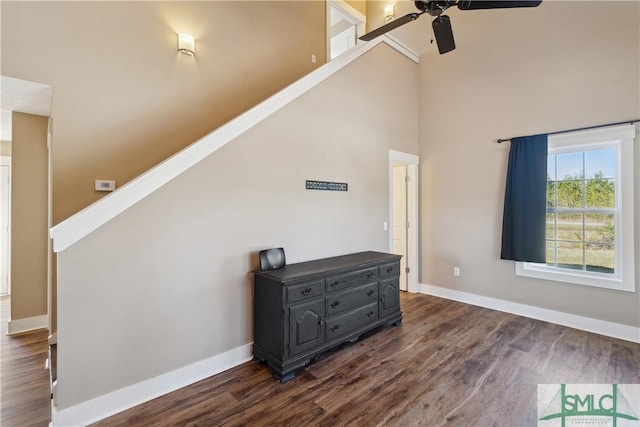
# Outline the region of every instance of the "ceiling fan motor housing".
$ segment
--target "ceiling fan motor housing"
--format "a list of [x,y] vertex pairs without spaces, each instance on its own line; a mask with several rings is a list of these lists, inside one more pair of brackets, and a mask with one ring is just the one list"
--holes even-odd
[[457,4],[457,1],[443,0],[419,0],[414,2],[417,9],[428,14],[432,16],[438,16],[442,14],[445,10],[454,5]]

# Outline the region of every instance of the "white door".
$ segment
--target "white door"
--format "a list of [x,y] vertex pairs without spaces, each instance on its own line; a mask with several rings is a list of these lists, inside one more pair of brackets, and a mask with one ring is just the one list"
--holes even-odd
[[0,295],[4,295],[9,293],[10,262],[9,237],[10,203],[10,163],[7,157],[0,157]]
[[407,184],[407,165],[394,165],[393,170],[393,253],[403,256],[401,260],[400,285],[400,289],[405,291],[408,290],[408,284],[406,271],[408,251],[407,250]]
[[400,289],[413,293],[419,292],[419,266],[418,237],[419,230],[418,209],[418,190],[419,182],[418,177],[419,157],[415,155],[389,150],[389,215],[390,219],[389,236],[389,251],[403,255],[401,267],[401,278]]

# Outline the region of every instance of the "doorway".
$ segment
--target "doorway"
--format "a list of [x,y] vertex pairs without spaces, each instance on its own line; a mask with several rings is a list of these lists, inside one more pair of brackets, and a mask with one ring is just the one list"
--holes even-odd
[[[50,253],[47,249],[51,216],[50,201],[50,155],[48,135],[50,124],[47,118],[51,116],[52,96],[52,86],[11,77],[0,75],[2,90],[1,130],[2,154],[11,156],[11,189],[1,192],[2,208],[8,207],[5,197],[11,197],[11,211],[9,221],[14,220],[9,232],[7,254],[2,253],[1,262],[9,262],[9,267],[0,272],[0,278],[8,274],[7,292],[11,294],[11,319],[8,325],[8,334],[16,334],[47,327],[51,320],[51,309],[48,303],[45,312],[40,314],[43,299],[50,300],[49,295],[51,287]],[[25,317],[33,312],[37,304],[38,308],[37,316]],[[20,217],[21,224],[16,226],[15,217]]]
[[416,155],[389,150],[389,159],[390,217],[389,250],[393,253],[402,255],[401,266],[400,289],[413,293],[418,292],[418,279],[419,275],[418,266],[418,171],[419,159]]
[[366,16],[348,4],[343,1],[327,1],[327,33],[328,37],[327,50],[327,59],[332,60],[353,47],[359,43],[358,37],[364,34],[366,21]]
[[10,231],[11,175],[11,157],[7,156],[0,156],[0,295],[5,295],[10,294]]

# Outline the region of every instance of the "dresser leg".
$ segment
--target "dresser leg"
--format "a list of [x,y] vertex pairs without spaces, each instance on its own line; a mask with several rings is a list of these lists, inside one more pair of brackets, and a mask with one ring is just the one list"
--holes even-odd
[[284,383],[294,378],[295,376],[295,371],[294,371],[281,375],[274,373],[274,377],[281,383]]
[[354,343],[359,340],[360,336],[359,335],[355,337],[347,341],[350,343]]

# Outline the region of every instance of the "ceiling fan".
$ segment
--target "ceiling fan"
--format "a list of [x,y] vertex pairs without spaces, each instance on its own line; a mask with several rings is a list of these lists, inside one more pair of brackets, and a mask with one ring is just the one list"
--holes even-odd
[[531,1],[524,0],[522,1],[489,1],[479,0],[475,1],[451,0],[419,0],[414,2],[419,12],[411,13],[390,22],[360,37],[360,40],[367,41],[371,40],[385,33],[417,19],[422,15],[426,13],[436,18],[431,22],[440,55],[449,52],[455,49],[455,43],[449,16],[442,14],[445,10],[453,6],[457,6],[461,10],[495,9],[508,8],[537,7],[543,0]]

